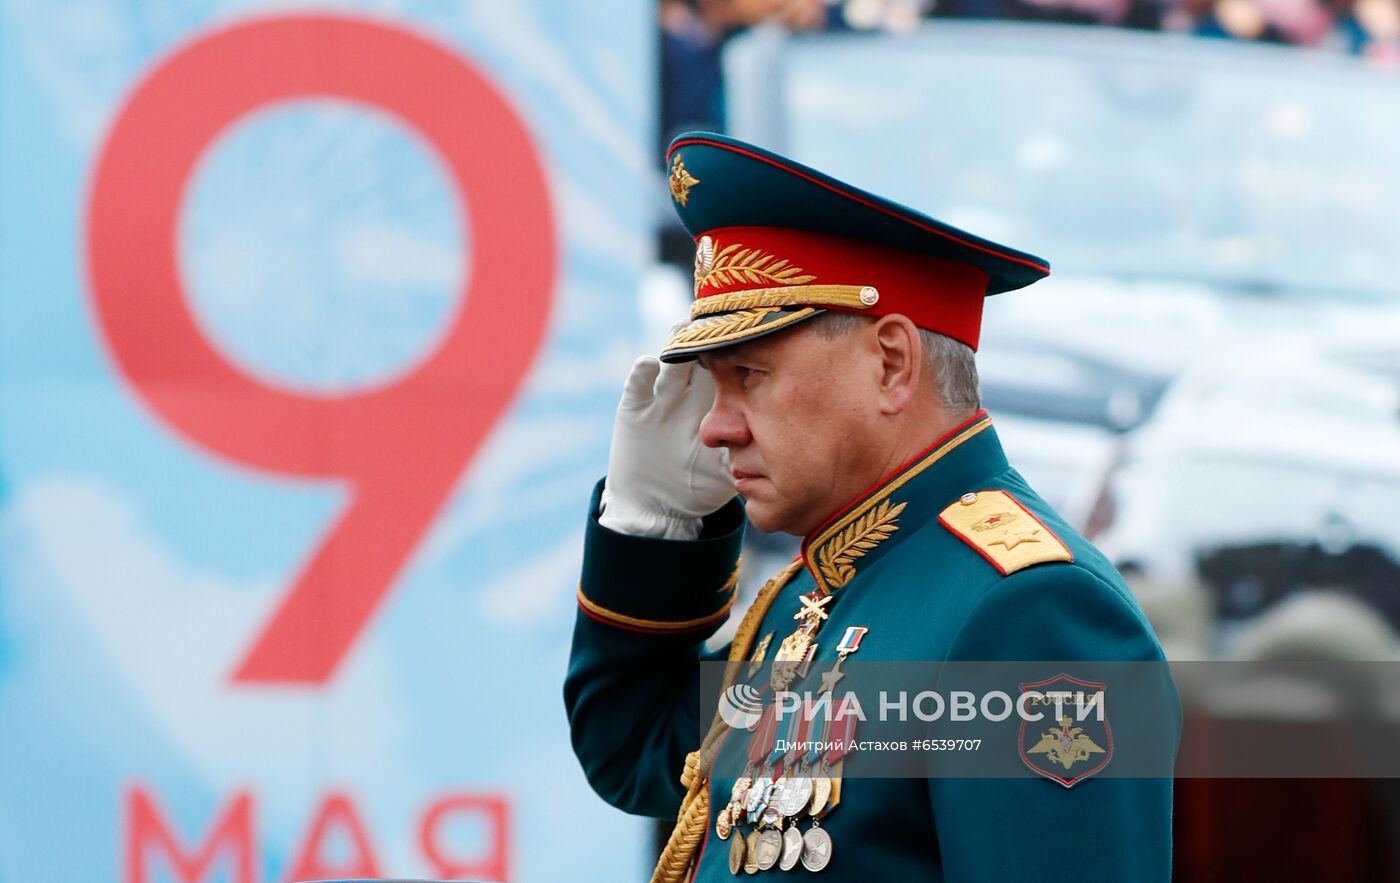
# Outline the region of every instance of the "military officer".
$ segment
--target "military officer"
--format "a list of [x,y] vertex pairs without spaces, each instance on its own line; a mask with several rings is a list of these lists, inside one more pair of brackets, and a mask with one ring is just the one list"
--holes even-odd
[[631,813],[678,818],[652,880],[721,881],[746,873],[819,873],[829,880],[1011,881],[1053,877],[1079,881],[1168,881],[1170,874],[1171,780],[1091,776],[1111,759],[1111,744],[1074,769],[1070,758],[1019,778],[833,779],[792,813],[763,812],[772,797],[746,777],[710,775],[727,726],[701,717],[697,679],[705,642],[731,614],[744,524],[802,536],[801,555],[762,589],[719,659],[769,661],[783,654],[826,668],[858,649],[862,658],[889,660],[1163,660],[1159,644],[1139,607],[1110,563],[1040,499],[1006,460],[989,416],[980,408],[974,359],[984,297],[1024,287],[1049,273],[1044,260],[974,236],[747,143],[695,132],[673,141],[668,154],[670,196],[697,245],[692,313],[659,354],[635,363],[619,405],[608,473],[592,497],[565,698],[575,751],[594,789],[611,804]]

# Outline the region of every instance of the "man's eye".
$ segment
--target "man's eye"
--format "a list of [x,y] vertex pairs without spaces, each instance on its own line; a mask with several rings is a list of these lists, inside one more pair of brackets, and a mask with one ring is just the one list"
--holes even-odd
[[744,382],[747,382],[761,373],[756,369],[741,366],[736,369],[739,379]]

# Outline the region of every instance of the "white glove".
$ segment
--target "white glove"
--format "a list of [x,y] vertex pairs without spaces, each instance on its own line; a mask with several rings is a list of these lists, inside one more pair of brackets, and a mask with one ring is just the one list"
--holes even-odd
[[619,533],[673,539],[696,539],[700,534],[703,517],[716,511],[737,494],[725,450],[705,447],[699,437],[699,424],[714,402],[715,388],[709,373],[694,362],[662,365],[655,357],[643,356],[633,364],[616,415],[599,523]]

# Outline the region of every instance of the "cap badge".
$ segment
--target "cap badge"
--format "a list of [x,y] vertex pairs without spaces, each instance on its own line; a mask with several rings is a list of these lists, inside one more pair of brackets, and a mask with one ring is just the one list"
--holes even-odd
[[714,243],[710,236],[706,235],[699,238],[695,259],[695,275],[698,280],[710,272],[714,258]]
[[678,152],[674,155],[669,177],[669,186],[672,197],[680,205],[684,207],[688,202],[689,191],[700,182],[686,169]]

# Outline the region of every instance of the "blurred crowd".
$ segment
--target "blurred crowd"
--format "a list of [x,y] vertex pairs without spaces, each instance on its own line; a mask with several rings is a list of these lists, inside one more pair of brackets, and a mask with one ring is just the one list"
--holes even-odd
[[662,139],[688,129],[723,129],[724,117],[720,51],[726,38],[765,22],[797,32],[853,30],[910,30],[929,18],[961,18],[1056,22],[1179,32],[1224,39],[1288,44],[1359,55],[1381,64],[1400,64],[1400,0],[661,0],[659,10],[662,52]]

